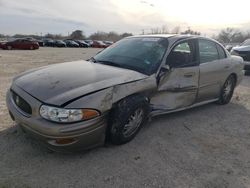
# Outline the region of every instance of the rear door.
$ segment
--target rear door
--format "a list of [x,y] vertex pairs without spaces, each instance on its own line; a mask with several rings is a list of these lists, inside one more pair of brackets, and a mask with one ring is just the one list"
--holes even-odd
[[227,61],[226,54],[223,48],[215,42],[210,40],[204,39],[199,39],[198,42],[199,49],[200,67],[199,92],[198,90],[198,93],[197,102],[199,102],[218,98],[220,93],[221,87],[225,80],[226,76],[227,75],[230,68]]
[[166,60],[166,64],[170,66],[170,69],[160,80],[158,84],[158,90],[156,94],[151,98],[151,102],[153,106],[154,110],[164,110],[169,111],[188,106],[192,105],[195,101],[197,96],[199,75],[199,67],[197,53],[197,48],[195,42],[192,38],[188,40],[182,41],[174,45]]

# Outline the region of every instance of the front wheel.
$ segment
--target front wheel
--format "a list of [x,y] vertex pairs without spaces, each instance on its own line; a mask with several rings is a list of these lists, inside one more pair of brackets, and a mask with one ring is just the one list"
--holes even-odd
[[8,51],[9,50],[12,50],[12,46],[7,46]]
[[223,104],[228,104],[230,101],[233,95],[235,86],[236,84],[236,80],[234,76],[232,75],[230,75],[225,82],[223,86],[221,91],[219,101],[218,99],[218,104],[225,105]]
[[132,140],[136,135],[139,131],[147,116],[148,115],[149,107],[148,103],[143,97],[139,96],[133,96],[123,100],[118,103],[116,109],[115,107],[111,113],[110,122],[110,124],[108,130],[108,137],[111,142],[118,145],[120,144],[124,144]]

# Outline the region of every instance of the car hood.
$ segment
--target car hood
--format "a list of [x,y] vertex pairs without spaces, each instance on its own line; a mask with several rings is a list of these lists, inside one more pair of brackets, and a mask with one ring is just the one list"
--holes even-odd
[[31,95],[44,103],[56,105],[62,105],[67,102],[76,98],[82,96],[116,85],[134,81],[146,78],[148,76],[135,71],[94,63],[86,61],[77,61],[75,62],[71,62],[52,65],[29,71],[24,73],[20,75],[14,79],[14,83],[19,87]]
[[240,51],[250,51],[250,46],[236,46],[238,47],[233,47],[233,50]]

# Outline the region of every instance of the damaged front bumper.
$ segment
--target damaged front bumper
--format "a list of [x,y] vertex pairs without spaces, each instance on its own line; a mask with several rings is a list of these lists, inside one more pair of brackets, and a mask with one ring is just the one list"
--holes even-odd
[[[107,119],[106,115],[100,116],[91,120],[80,122],[67,124],[63,124],[51,122],[46,120],[41,117],[39,113],[39,109],[42,103],[18,87],[13,86],[7,93],[6,101],[9,112],[12,118],[24,131],[24,132],[45,144],[49,148],[53,150],[60,151],[72,151],[89,149],[93,147],[99,146],[104,144],[105,138]],[[22,111],[16,104],[13,98],[13,91],[16,93],[29,104],[31,104],[32,113],[28,114]]]

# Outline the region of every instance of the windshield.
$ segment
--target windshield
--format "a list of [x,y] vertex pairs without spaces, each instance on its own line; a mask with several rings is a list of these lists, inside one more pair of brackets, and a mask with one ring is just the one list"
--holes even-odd
[[250,39],[248,39],[244,41],[241,45],[242,46],[246,46],[250,45]]
[[134,38],[127,38],[115,43],[109,47],[98,54],[93,58],[96,63],[100,63],[119,67],[133,70],[149,75],[155,72],[159,66],[166,51],[168,46],[168,41],[166,38],[148,37],[138,37]]

